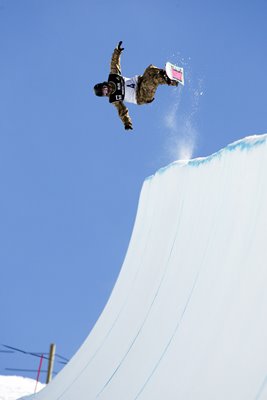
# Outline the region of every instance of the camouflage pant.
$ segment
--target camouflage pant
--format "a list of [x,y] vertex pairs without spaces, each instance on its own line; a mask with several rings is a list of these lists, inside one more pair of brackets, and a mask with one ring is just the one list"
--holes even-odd
[[153,101],[155,93],[159,84],[167,84],[166,79],[166,74],[165,70],[156,67],[150,64],[145,70],[143,75],[139,76],[138,83],[137,94],[136,92],[137,100],[137,104],[141,105],[149,103]]

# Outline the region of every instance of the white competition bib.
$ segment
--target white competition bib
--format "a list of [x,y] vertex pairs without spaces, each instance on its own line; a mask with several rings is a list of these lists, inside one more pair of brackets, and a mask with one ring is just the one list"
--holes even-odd
[[127,102],[137,104],[136,97],[137,84],[138,80],[138,75],[135,76],[131,78],[129,78],[123,77],[125,84],[125,94],[124,101]]

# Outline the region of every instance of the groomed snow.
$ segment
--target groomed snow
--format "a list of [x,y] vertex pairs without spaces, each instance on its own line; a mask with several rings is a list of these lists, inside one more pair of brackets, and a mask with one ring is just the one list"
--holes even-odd
[[267,399],[267,245],[267,134],[243,139],[206,158],[174,163],[146,179],[142,188],[136,220],[128,251],[120,274],[109,301],[90,335],[70,362],[48,386],[33,398],[37,400],[88,400],[92,399],[111,400],[160,400],[165,399],[202,400],[246,400]]

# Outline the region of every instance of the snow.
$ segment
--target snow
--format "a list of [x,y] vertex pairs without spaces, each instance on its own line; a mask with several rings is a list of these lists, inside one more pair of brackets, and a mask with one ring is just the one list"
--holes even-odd
[[137,215],[130,243],[122,269],[107,305],[92,331],[77,353],[68,364],[44,390],[30,398],[36,400],[84,400],[97,399],[104,400],[131,399],[150,400],[175,399],[236,400],[267,399],[267,321],[266,317],[267,303],[266,235],[267,229],[267,135],[255,135],[233,143],[209,157],[173,163],[145,180],[140,197]]
[[[18,399],[22,396],[28,395],[34,393],[36,385],[36,381],[35,380],[18,376],[0,376],[0,400],[14,400]],[[42,389],[45,385],[39,382],[37,386],[37,392]]]

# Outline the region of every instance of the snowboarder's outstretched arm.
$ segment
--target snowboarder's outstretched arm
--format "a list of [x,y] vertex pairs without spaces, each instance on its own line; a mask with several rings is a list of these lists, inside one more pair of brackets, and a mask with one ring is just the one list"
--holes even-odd
[[[117,110],[120,118],[123,123],[126,130],[131,130],[133,129],[132,124],[131,118],[130,118],[128,109],[124,104],[122,101],[117,101],[113,103]],[[124,48],[121,47],[122,43],[122,41],[120,41],[115,49],[114,49],[111,61],[111,65],[110,72],[112,74],[117,74],[121,75],[120,55],[124,49]]]
[[113,103],[115,107],[116,107],[120,118],[123,123],[126,130],[131,130],[133,129],[132,124],[131,118],[130,118],[128,109],[124,104],[124,103],[120,101],[117,101]]
[[111,74],[117,74],[121,75],[120,55],[124,49],[124,48],[121,47],[122,43],[122,41],[120,41],[116,48],[114,50],[112,55],[110,71]]

